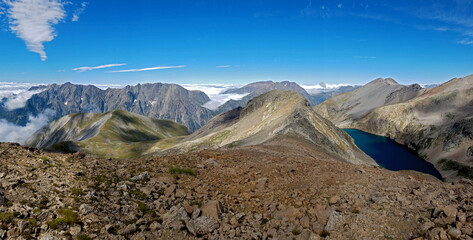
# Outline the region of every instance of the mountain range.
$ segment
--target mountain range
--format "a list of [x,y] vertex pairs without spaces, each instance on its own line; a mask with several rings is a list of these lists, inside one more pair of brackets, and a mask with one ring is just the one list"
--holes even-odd
[[172,120],[184,124],[192,131],[201,127],[210,119],[214,116],[214,112],[201,106],[210,100],[206,94],[200,91],[189,91],[179,85],[158,83],[150,84],[139,84],[135,86],[129,86],[119,89],[111,88],[104,90],[98,88],[92,85],[77,85],[69,83],[60,85],[54,84],[46,86],[44,91],[33,95],[26,103],[24,107],[11,110],[2,107],[0,111],[0,117],[17,124],[25,125],[30,114],[35,116],[48,109],[55,111],[55,118],[59,118],[66,115],[74,113],[102,113],[117,110],[123,110],[134,113],[155,118]]
[[102,157],[114,157],[127,158],[158,153],[171,154],[223,147],[232,147],[257,145],[280,141],[289,138],[309,144],[318,152],[322,152],[338,160],[355,164],[367,164],[376,165],[373,160],[356,147],[352,139],[344,132],[314,112],[307,100],[299,94],[295,92],[273,90],[251,100],[245,108],[239,108],[220,114],[213,118],[203,127],[189,136],[187,130],[184,126],[168,120],[158,120],[118,110],[109,113],[97,114],[88,113],[73,114],[60,118],[36,133],[27,145],[42,149],[47,149],[66,152],[74,152],[79,151]]
[[248,84],[241,88],[236,88],[227,90],[221,94],[239,93],[246,96],[240,100],[230,100],[215,110],[207,109],[204,104],[211,100],[203,91],[189,91],[179,85],[158,83],[148,84],[140,84],[133,86],[127,86],[123,88],[109,88],[104,90],[92,85],[78,85],[69,83],[32,87],[28,92],[30,96],[24,105],[12,109],[7,98],[1,99],[0,104],[0,118],[25,127],[31,116],[36,116],[42,113],[47,109],[54,111],[53,120],[74,113],[103,113],[115,110],[122,110],[154,118],[172,120],[185,125],[192,132],[202,127],[209,120],[217,114],[239,107],[244,107],[250,99],[272,90],[297,91],[314,105],[326,98],[341,91],[347,91],[351,87],[345,87],[311,95],[304,89],[294,82],[277,82],[267,81]]
[[[169,105],[186,104],[179,99],[197,98],[204,102],[206,97],[199,92],[184,91],[176,85],[139,85],[122,91],[89,89],[84,91],[82,86],[65,86],[57,96],[50,86],[29,100],[28,107],[40,95],[49,94],[47,106],[69,111],[78,108],[92,111],[68,114],[54,121],[36,133],[24,147],[14,144],[0,143],[0,177],[2,184],[0,191],[0,238],[20,238],[24,236],[42,239],[70,238],[80,239],[221,239],[228,236],[244,239],[372,239],[374,235],[384,239],[461,239],[473,236],[472,191],[471,181],[456,178],[461,177],[471,178],[468,158],[455,157],[469,153],[472,142],[471,99],[473,77],[459,78],[430,89],[424,89],[415,84],[407,86],[400,85],[392,79],[378,79],[351,92],[342,93],[314,107],[306,96],[294,91],[270,90],[252,98],[245,105],[217,114],[194,132],[173,120],[161,120],[122,110],[110,110],[111,106],[143,110],[151,94],[139,87],[153,88],[163,96],[180,91],[186,94],[161,100]],[[420,153],[442,170],[442,175],[451,182],[446,183],[432,176],[412,171],[391,171],[384,169],[357,147],[352,138],[338,127],[351,127],[390,137]],[[84,93],[97,90],[97,100]],[[94,101],[101,102],[104,107],[95,108]],[[129,102],[137,96],[138,107]],[[433,161],[438,156],[446,157],[437,162]],[[105,103],[104,99],[114,99],[113,103]],[[182,121],[189,119],[177,114]],[[67,89],[76,89],[67,95]]]

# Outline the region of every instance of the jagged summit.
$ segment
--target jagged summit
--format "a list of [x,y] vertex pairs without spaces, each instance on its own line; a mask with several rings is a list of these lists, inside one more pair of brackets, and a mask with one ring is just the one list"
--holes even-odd
[[43,112],[47,109],[55,111],[55,119],[66,115],[80,112],[93,113],[102,113],[112,111],[118,109],[154,118],[172,120],[187,126],[192,132],[203,126],[210,119],[215,116],[214,112],[201,106],[211,100],[206,94],[200,91],[190,91],[178,85],[174,84],[155,83],[143,84],[121,88],[111,88],[104,90],[92,85],[77,85],[68,82],[64,84],[53,84],[49,85],[41,92],[34,95],[26,102],[25,106],[17,109],[11,110],[0,108],[0,117],[16,124],[24,125],[27,123],[29,114],[35,116]]

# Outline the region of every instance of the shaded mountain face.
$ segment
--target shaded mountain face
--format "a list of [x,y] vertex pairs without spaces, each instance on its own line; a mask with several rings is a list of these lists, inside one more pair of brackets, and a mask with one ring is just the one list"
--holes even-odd
[[310,143],[314,150],[326,153],[341,161],[357,164],[368,164],[375,165],[374,161],[357,148],[350,136],[313,111],[308,101],[302,96],[295,92],[274,90],[252,99],[245,108],[238,108],[219,115],[212,119],[202,128],[171,146],[167,143],[159,142],[148,153],[165,151],[171,153],[193,151],[209,148],[230,147],[237,147],[263,144],[280,141],[290,138]]
[[157,83],[151,84],[139,84],[135,86],[130,86],[120,89],[112,89],[102,90],[94,86],[75,85],[70,83],[59,85],[54,84],[47,87],[47,90],[34,95],[27,102],[25,107],[9,111],[2,108],[0,111],[0,118],[4,118],[11,122],[22,125],[26,124],[29,115],[37,115],[47,109],[53,109],[56,113],[56,118],[77,112],[101,113],[120,109],[154,118],[172,120],[184,124],[192,131],[201,127],[210,119],[215,115],[212,111],[200,106],[210,100],[205,93],[198,91],[189,91],[178,85]]
[[245,107],[248,102],[255,97],[270,91],[274,90],[289,91],[293,91],[298,93],[308,100],[312,105],[315,105],[315,101],[313,101],[313,97],[303,88],[296,83],[287,81],[279,82],[267,81],[262,82],[257,82],[246,85],[240,88],[226,90],[223,94],[248,94],[240,100],[232,100],[228,101],[217,109],[217,112],[220,113],[228,111],[234,109],[238,107]]
[[422,88],[417,84],[408,86],[400,85],[394,80],[390,78],[385,79],[379,78],[351,92],[343,93],[331,98],[320,104],[314,107],[315,111],[334,123],[336,125],[340,127],[349,127],[353,121],[362,115],[371,111],[376,108],[386,105],[406,101],[419,95],[426,90]]
[[159,120],[135,114],[120,110],[106,113],[78,113],[65,116],[53,122],[48,126],[38,131],[27,143],[27,145],[41,149],[46,149],[64,152],[74,152],[79,151],[102,157],[132,157],[139,156],[149,146],[158,141],[169,138],[187,135],[189,130],[184,126],[169,120]]
[[461,177],[473,178],[473,79],[473,75],[463,78],[456,78],[434,88],[429,89],[422,94],[405,102],[380,107],[354,121],[352,126],[373,133],[390,137],[416,151],[439,170],[444,177],[450,180]]

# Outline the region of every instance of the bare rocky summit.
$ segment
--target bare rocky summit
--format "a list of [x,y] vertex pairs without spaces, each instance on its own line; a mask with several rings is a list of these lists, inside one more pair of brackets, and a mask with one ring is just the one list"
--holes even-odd
[[444,183],[432,177],[414,172],[393,172],[377,167],[343,163],[322,152],[314,153],[310,145],[288,139],[283,141],[231,149],[208,150],[177,155],[137,159],[112,160],[92,158],[79,154],[46,153],[34,149],[6,143],[0,144],[0,239],[285,239],[470,239],[473,234],[473,183],[465,179],[454,183]]
[[392,78],[379,78],[353,91],[337,95],[314,107],[315,111],[320,114],[325,118],[331,121],[339,127],[350,127],[353,121],[354,121],[362,115],[382,106],[406,101],[419,95],[424,91],[417,83],[409,86],[400,85]]

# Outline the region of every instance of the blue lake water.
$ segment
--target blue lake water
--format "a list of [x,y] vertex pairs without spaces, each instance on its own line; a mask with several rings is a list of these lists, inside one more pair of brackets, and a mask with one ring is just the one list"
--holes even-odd
[[381,136],[375,135],[355,129],[342,129],[346,132],[354,139],[356,145],[363,151],[377,162],[382,167],[393,171],[406,170],[413,170],[429,174],[441,179],[443,178],[440,173],[435,169],[433,165],[420,158],[416,153],[388,138]]

